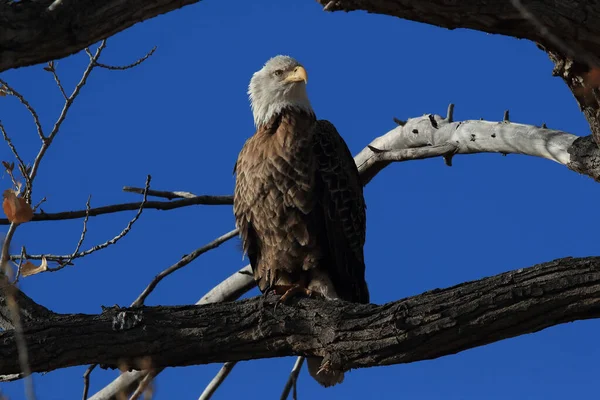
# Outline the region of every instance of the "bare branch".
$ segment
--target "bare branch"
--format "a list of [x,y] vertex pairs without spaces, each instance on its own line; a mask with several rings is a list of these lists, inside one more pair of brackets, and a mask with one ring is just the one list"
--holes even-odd
[[[571,321],[600,317],[600,257],[565,258],[442,289],[438,289],[384,305],[362,304],[301,298],[291,305],[281,305],[275,310],[276,296],[260,297],[241,301],[203,306],[108,308],[99,315],[75,314],[56,315],[51,321],[34,322],[24,330],[24,338],[30,345],[30,364],[32,372],[45,371],[93,362],[115,367],[126,353],[128,365],[136,365],[135,360],[151,355],[153,367],[158,368],[296,355],[323,357],[337,370],[407,363],[440,357]],[[21,373],[17,359],[14,331],[0,332],[0,374]],[[85,337],[92,341],[87,346]]]
[[6,142],[16,159],[19,164],[19,169],[22,173],[25,179],[27,185],[28,177],[26,173],[27,169],[26,165],[19,155],[17,150],[7,133],[4,126],[0,120],[0,130],[2,133],[4,141]]
[[65,101],[68,101],[68,97],[60,80],[56,71],[55,62],[53,61],[49,61],[47,67],[44,67],[44,69],[52,74],[55,81]]
[[133,68],[139,65],[148,59],[155,52],[157,47],[155,46],[145,55],[131,64],[123,66],[113,66],[105,64],[98,62],[97,61],[95,65],[102,68],[110,70],[125,70]]
[[[45,221],[66,220],[82,218],[89,214],[90,217],[119,212],[136,210],[140,208],[142,202],[127,203],[91,208],[89,211],[85,210],[81,210],[52,213],[36,213],[30,222]],[[195,197],[172,201],[147,201],[144,207],[145,209],[168,210],[196,205],[231,205],[233,201],[232,196],[197,196]],[[5,218],[0,218],[0,225],[8,225],[11,223]]]
[[[87,215],[84,221],[84,228],[77,246],[76,252],[66,256],[46,255],[40,256],[50,261],[56,261],[60,262],[59,266],[53,268],[49,267],[46,271],[51,272],[59,271],[69,264],[72,260],[84,257],[109,246],[115,244],[121,239],[129,233],[134,223],[138,220],[142,213],[147,199],[147,194],[144,194],[144,196],[137,213],[128,223],[126,227],[115,237],[101,244],[95,246],[85,251],[78,252],[78,250],[85,237],[85,234],[87,230]],[[149,174],[146,181],[146,186],[148,189],[152,178]],[[28,256],[29,259],[37,259],[37,256]],[[89,200],[85,207],[89,210]]]
[[290,391],[293,387],[294,391],[293,399],[296,400],[297,398],[296,392],[298,376],[300,372],[305,359],[305,358],[301,356],[297,358],[297,359],[294,365],[287,382],[285,386],[282,394],[279,400],[287,400]]
[[[397,127],[374,140],[354,158],[364,182],[368,182],[391,161],[403,161],[440,155],[454,146],[453,154],[469,154],[491,152],[506,154],[522,154],[544,158],[557,162],[573,170],[587,175],[600,182],[600,169],[598,165],[600,158],[600,152],[588,147],[586,139],[565,132],[510,122],[495,122],[470,120],[450,123],[447,119],[438,115],[427,115],[421,117],[409,119],[405,125]],[[421,149],[417,152],[406,151],[409,149]],[[431,124],[431,117],[435,121],[436,127]]]
[[199,398],[199,400],[209,400],[214,393],[227,377],[236,364],[235,362],[226,362],[215,376],[208,385],[203,392]]
[[164,270],[156,276],[132,304],[133,307],[142,305],[147,297],[155,288],[162,279],[187,265],[201,255],[217,247],[234,237],[239,233],[238,229],[235,229],[223,235],[204,246],[195,250],[191,253],[185,256],[176,263]]
[[[72,93],[66,100],[62,110],[50,133],[47,137],[41,136],[42,140],[42,145],[37,155],[34,160],[29,176],[31,186],[37,174],[41,162],[46,152],[58,133],[62,124],[64,121],[71,106],[82,88],[86,83],[89,76],[94,68],[97,61],[106,45],[106,41],[104,39],[98,47],[94,55],[90,57],[90,61],[83,74]],[[30,187],[25,198],[30,198],[32,188]]]
[[84,386],[83,391],[82,400],[87,400],[88,396],[90,377],[91,372],[96,368],[97,364],[94,364],[87,368],[83,376],[84,382]]
[[[178,198],[185,198],[189,199],[203,197],[209,197],[207,196],[198,196],[194,194],[189,192],[179,191],[169,191],[149,190],[148,193],[149,196],[159,197],[166,198],[170,200]],[[125,186],[122,191],[134,193],[143,194],[145,188],[141,188]],[[231,201],[231,203],[227,203],[232,205],[232,196],[210,196],[216,198],[221,197],[226,199],[227,201]]]
[[41,123],[36,111],[22,95],[13,88],[4,80],[0,79],[0,85],[3,86],[4,92],[17,98],[28,110],[32,117],[37,130],[38,135],[42,141],[45,139]]
[[[83,228],[81,231],[81,235],[73,252],[65,261],[62,261],[60,267],[64,267],[70,264],[73,259],[76,258],[79,253],[79,250],[85,239],[85,236],[87,232],[87,222],[90,216],[90,203],[92,196],[88,196],[88,200],[85,204],[85,208],[86,212],[85,217],[83,221]],[[23,259],[23,254],[21,254],[21,262]],[[140,207],[140,211],[141,209],[144,207]]]

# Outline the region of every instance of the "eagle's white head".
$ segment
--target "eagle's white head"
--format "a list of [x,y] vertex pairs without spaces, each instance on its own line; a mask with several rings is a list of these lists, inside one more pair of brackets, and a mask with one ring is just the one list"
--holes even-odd
[[295,108],[306,112],[313,113],[306,91],[307,73],[303,66],[293,58],[288,56],[278,55],[268,60],[262,68],[253,74],[248,90],[255,124],[257,128],[265,124],[274,116],[286,108]]

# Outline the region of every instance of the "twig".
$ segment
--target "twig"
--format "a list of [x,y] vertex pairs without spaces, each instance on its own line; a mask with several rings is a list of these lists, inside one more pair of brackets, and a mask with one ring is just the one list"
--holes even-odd
[[[171,200],[177,198],[185,198],[190,199],[197,198],[203,196],[198,196],[190,192],[178,191],[168,191],[150,190],[147,195],[151,196],[165,198]],[[144,188],[141,188],[125,186],[122,191],[133,193],[143,194]],[[223,197],[229,199],[231,196],[212,196],[216,198]]]
[[[84,257],[116,243],[126,235],[129,233],[134,223],[138,220],[142,213],[147,199],[147,194],[144,194],[143,200],[135,216],[129,221],[127,225],[118,235],[104,243],[95,246],[85,251],[76,253],[66,256],[41,256],[50,261],[57,261],[72,260]],[[55,272],[64,268],[68,263],[61,263],[60,265],[54,268],[49,268],[45,271],[51,272]],[[149,188],[151,178],[148,174],[145,186]],[[37,256],[26,256],[30,259],[37,259]],[[84,237],[83,233],[82,237]],[[81,237],[80,241],[82,241]]]
[[20,170],[26,180],[27,183],[28,180],[28,175],[27,177],[26,172],[27,170],[26,165],[18,153],[18,152],[7,133],[4,126],[0,120],[0,130],[2,133],[4,141],[6,142],[16,159],[19,164]]
[[68,101],[68,97],[60,80],[56,71],[55,66],[55,62],[53,61],[49,61],[47,67],[44,67],[44,69],[52,74],[57,85],[65,101]]
[[22,266],[24,261],[26,258],[26,253],[25,246],[22,246],[21,251],[21,257],[17,266],[17,270],[15,278],[13,282],[13,285],[18,283],[22,270]]
[[79,253],[87,232],[87,224],[89,217],[89,211],[90,207],[91,195],[90,194],[86,203],[86,215],[83,222],[83,227],[82,232],[78,241],[76,248],[66,261],[61,262],[60,268],[70,264],[73,260]]
[[[70,96],[66,100],[62,110],[50,133],[46,138],[41,134],[42,141],[42,145],[34,160],[29,176],[32,185],[39,169],[40,164],[47,150],[52,143],[65,119],[70,108],[82,88],[86,83],[88,78],[95,66],[96,61],[97,61],[106,45],[106,40],[102,40],[94,55],[90,57],[90,61],[81,78]],[[25,197],[30,199],[32,187],[30,187]],[[41,126],[39,129],[41,133]]]
[[164,270],[156,276],[138,297],[131,305],[133,307],[142,305],[147,297],[155,288],[162,279],[185,266],[204,253],[217,247],[234,237],[239,233],[238,229],[235,229],[214,240],[208,244],[197,249],[182,258],[176,263]]
[[35,110],[23,96],[13,88],[4,80],[0,79],[0,85],[3,86],[5,92],[17,98],[27,109],[32,116],[33,119],[36,126],[37,131],[38,135],[43,142],[45,138],[40,120]]
[[[233,201],[233,196],[213,196],[203,195],[192,198],[188,198],[172,201],[147,201],[144,207],[145,209],[170,210],[195,205],[231,205]],[[87,210],[78,210],[74,211],[69,211],[54,213],[36,213],[30,222],[58,220],[66,220],[83,218],[88,214]],[[139,209],[141,202],[126,203],[92,208],[88,211],[90,217],[106,214],[124,211],[130,211]],[[9,225],[10,221],[5,218],[0,218],[0,225]]]
[[204,390],[198,400],[209,400],[222,383],[227,377],[236,364],[236,362],[226,362]]
[[297,399],[297,380],[303,364],[305,359],[303,356],[299,356],[296,361],[291,372],[287,382],[281,395],[280,400],[285,400],[288,398],[290,390],[293,388],[294,389],[293,398],[295,400]]
[[98,365],[96,364],[89,366],[88,368],[85,372],[83,376],[84,382],[84,386],[82,400],[87,400],[89,388],[90,378],[89,378],[91,373],[95,368]]
[[105,69],[112,70],[125,70],[133,68],[139,65],[148,59],[155,52],[157,47],[155,46],[145,55],[133,63],[128,65],[122,66],[113,66],[97,62],[94,64],[97,66]]

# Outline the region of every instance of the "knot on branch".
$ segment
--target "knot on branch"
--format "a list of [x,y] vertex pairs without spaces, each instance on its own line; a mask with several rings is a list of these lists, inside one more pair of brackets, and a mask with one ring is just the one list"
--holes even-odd
[[141,311],[119,311],[112,321],[112,329],[115,331],[122,331],[131,329],[137,326],[142,322],[143,318]]

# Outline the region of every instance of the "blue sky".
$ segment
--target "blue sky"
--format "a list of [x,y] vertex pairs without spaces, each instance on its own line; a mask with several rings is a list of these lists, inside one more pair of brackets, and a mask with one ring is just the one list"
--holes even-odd
[[[154,189],[191,191],[197,194],[232,194],[234,182],[232,168],[242,144],[254,131],[246,90],[251,75],[271,56],[283,53],[296,57],[308,68],[309,95],[318,117],[333,121],[355,155],[374,138],[394,127],[393,117],[404,119],[428,113],[444,114],[449,102],[456,103],[455,119],[501,119],[503,111],[510,108],[512,121],[547,126],[580,135],[589,135],[588,125],[563,81],[551,76],[552,62],[531,42],[466,30],[450,30],[363,12],[326,14],[315,1],[206,1],[142,23],[109,39],[103,63],[127,64],[157,45],[156,55],[138,68],[123,72],[95,70],[42,164],[34,189],[34,201],[47,197],[43,210],[53,212],[83,208],[90,193],[93,206],[140,200],[138,195],[121,192],[122,186],[142,186],[148,173]],[[587,224],[571,215],[600,194],[598,184],[550,161],[523,156],[485,154],[456,157],[452,169],[435,159],[390,165],[365,188],[368,222],[366,247],[367,275],[372,301],[378,304],[562,257],[598,255],[595,227],[600,217],[589,212]],[[597,393],[599,321],[579,321],[430,361],[350,371],[342,385],[323,390],[303,370],[299,383],[300,399],[343,399],[370,396],[379,399],[538,399],[587,398]],[[59,313],[99,313],[102,305],[129,305],[156,274],[186,254],[233,228],[231,206],[199,206],[165,212],[148,209],[123,241],[56,273],[40,274],[23,280],[22,287],[33,299]],[[205,292],[244,265],[236,239],[201,257],[189,266],[164,280],[146,302],[150,305],[179,305],[195,303]],[[278,398],[295,359],[289,358],[240,362],[214,398]],[[24,244],[30,253],[67,254],[74,249],[81,231],[82,220],[24,224],[13,241],[14,251]],[[0,74],[35,105],[48,131],[62,107],[62,99],[50,75],[40,65]],[[156,399],[196,399],[221,365],[166,369],[157,380]],[[29,116],[15,99],[0,98],[0,117],[25,160],[32,161],[40,145]],[[44,400],[81,398],[83,366],[34,376],[38,398]],[[108,240],[124,228],[134,211],[91,218],[84,249]],[[88,59],[81,53],[58,62],[57,69],[70,93]],[[115,371],[95,371],[91,378],[91,395],[117,376]],[[11,399],[24,399],[23,382],[0,385],[0,389]],[[9,148],[0,146],[0,159],[11,160]],[[3,175],[2,184],[8,189],[11,181]]]

